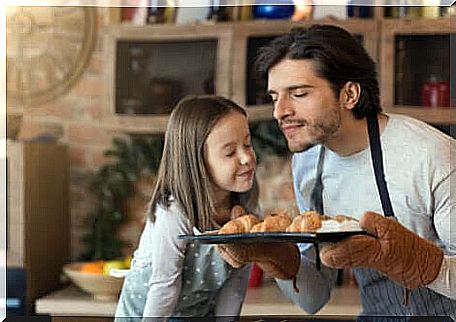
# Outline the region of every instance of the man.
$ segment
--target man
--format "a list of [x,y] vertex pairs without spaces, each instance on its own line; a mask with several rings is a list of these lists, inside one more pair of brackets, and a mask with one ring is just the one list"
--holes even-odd
[[[381,113],[378,83],[375,64],[358,41],[342,28],[326,25],[314,25],[306,29],[298,28],[276,39],[260,51],[256,67],[268,78],[268,91],[274,103],[274,115],[287,140],[289,149],[293,152],[292,169],[296,199],[301,213],[312,208],[328,215],[347,214],[361,220],[360,224],[371,236],[352,236],[334,244],[324,245],[321,250],[322,268],[318,270],[315,264],[315,251],[310,244],[300,244],[301,264],[285,266],[280,263],[296,256],[296,250],[288,245],[226,245],[220,251],[227,261],[236,265],[255,260],[277,278],[278,285],[286,295],[307,312],[314,313],[327,303],[335,283],[338,268],[351,267],[358,283],[363,307],[362,315],[442,315],[456,317],[456,231],[449,228],[456,218],[455,197],[449,193],[456,190],[456,162],[450,162],[456,155],[456,141],[426,124],[408,117]],[[296,275],[298,292],[294,291],[292,283],[283,277]]]

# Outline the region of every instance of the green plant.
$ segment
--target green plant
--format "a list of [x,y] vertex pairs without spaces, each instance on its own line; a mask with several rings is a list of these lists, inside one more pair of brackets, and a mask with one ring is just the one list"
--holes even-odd
[[278,123],[274,120],[255,122],[250,125],[251,134],[252,140],[252,144],[256,153],[257,157],[258,165],[262,162],[267,155],[289,156],[289,151],[287,145],[286,140],[277,124]]
[[110,149],[103,153],[114,161],[102,166],[96,173],[90,187],[98,201],[97,210],[88,217],[90,230],[83,240],[87,246],[87,251],[82,256],[81,260],[113,259],[122,256],[121,249],[124,242],[118,238],[117,232],[118,228],[126,219],[126,215],[123,210],[123,202],[132,192],[132,184],[144,174],[156,174],[161,158],[163,147],[163,136],[158,136],[150,138],[131,137],[127,139],[115,138]]

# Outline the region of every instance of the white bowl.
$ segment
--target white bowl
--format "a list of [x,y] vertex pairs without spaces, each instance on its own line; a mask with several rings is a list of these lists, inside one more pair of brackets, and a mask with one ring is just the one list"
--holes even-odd
[[102,301],[108,301],[117,300],[123,283],[124,278],[115,277],[107,275],[86,273],[80,271],[81,267],[86,263],[81,262],[68,264],[63,266],[63,271],[70,279],[74,284],[83,290],[93,295],[94,299]]

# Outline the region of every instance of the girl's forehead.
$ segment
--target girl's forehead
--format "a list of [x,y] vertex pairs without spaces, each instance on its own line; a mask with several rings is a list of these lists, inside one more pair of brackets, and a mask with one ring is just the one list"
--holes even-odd
[[236,111],[233,111],[223,116],[219,119],[217,121],[211,130],[211,133],[220,129],[230,129],[234,128],[238,125],[242,125],[247,124],[247,120],[246,116],[241,113]]
[[209,143],[213,143],[222,144],[235,140],[240,137],[244,137],[249,134],[248,122],[246,116],[238,112],[232,112],[221,118],[217,121],[211,130],[206,141]]

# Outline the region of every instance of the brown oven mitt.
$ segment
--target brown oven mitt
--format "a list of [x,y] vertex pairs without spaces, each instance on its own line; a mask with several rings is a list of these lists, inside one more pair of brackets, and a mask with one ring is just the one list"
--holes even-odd
[[320,252],[321,260],[325,265],[336,268],[355,267],[366,267],[380,271],[392,280],[409,289],[423,287],[436,279],[440,270],[443,258],[443,251],[431,242],[420,237],[394,220],[373,212],[366,212],[360,220],[360,226],[372,236],[358,235],[346,238],[337,243],[323,247]]
[[294,279],[298,271],[300,264],[300,256],[299,249],[295,243],[277,243],[266,243],[244,244],[220,244],[217,248],[221,256],[234,268],[238,268],[249,262],[256,262],[259,267],[266,273],[273,277],[286,280],[290,279]]

